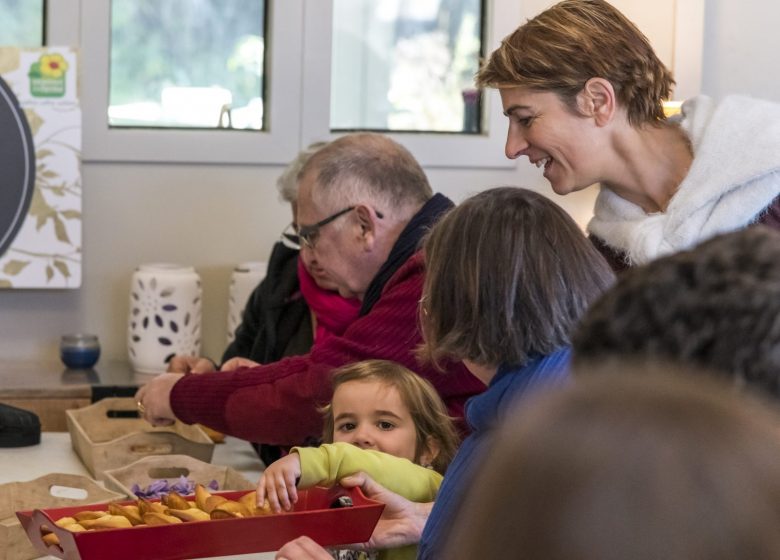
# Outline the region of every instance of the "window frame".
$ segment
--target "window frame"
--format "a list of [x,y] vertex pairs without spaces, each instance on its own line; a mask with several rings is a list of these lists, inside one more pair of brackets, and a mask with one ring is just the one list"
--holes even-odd
[[268,1],[266,41],[268,57],[264,104],[267,108],[265,119],[266,130],[194,129],[111,128],[108,123],[110,59],[110,0],[81,0],[82,107],[102,110],[84,110],[84,161],[108,161],[267,164],[286,162],[295,157],[300,145],[299,135],[301,76],[297,61],[301,58],[302,42],[300,33],[288,32],[290,27],[299,27],[303,16],[303,0]]
[[[313,141],[332,140],[344,134],[330,132],[330,83],[332,26],[322,24],[332,20],[333,0],[268,0],[266,103],[269,110],[266,131],[161,129],[110,129],[107,120],[109,66],[110,0],[58,0],[47,4],[46,44],[81,45],[81,97],[83,112],[83,160],[89,162],[156,162],[234,164],[286,164],[304,147]],[[481,134],[461,133],[388,132],[389,136],[407,147],[426,168],[514,168],[518,162],[505,158],[504,147],[507,126],[497,90],[486,90],[482,99],[482,130]],[[675,18],[675,98],[682,99],[700,93],[703,52],[704,0],[678,0]],[[512,0],[485,0],[483,47],[488,54],[500,45],[500,40],[533,14],[526,13],[521,2]]]
[[[498,94],[494,89],[484,92],[481,105],[482,133],[414,132],[390,132],[384,133],[410,150],[424,167],[512,168],[516,164],[504,156],[506,124]],[[317,141],[328,141],[343,136],[345,132],[330,132],[330,90],[332,26],[321,23],[333,21],[333,0],[306,3],[304,33],[307,38],[304,48],[303,71],[302,139],[304,145]],[[484,0],[483,45],[484,52],[488,53],[498,47],[501,39],[515,29],[521,20],[521,11],[518,2],[502,2],[495,0]]]

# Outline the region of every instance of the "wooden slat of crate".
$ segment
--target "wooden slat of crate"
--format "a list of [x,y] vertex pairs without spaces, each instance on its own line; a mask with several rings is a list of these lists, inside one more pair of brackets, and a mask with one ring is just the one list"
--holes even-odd
[[130,398],[108,398],[82,409],[66,411],[66,416],[73,446],[89,471],[96,478],[102,481],[105,471],[127,465],[147,455],[158,455],[181,454],[192,456],[204,462],[210,462],[214,448],[214,444],[201,428],[195,425],[190,426],[177,422],[170,426],[162,427],[154,427],[138,417],[109,417],[109,411],[115,411],[119,413],[132,413],[137,410],[135,401]]

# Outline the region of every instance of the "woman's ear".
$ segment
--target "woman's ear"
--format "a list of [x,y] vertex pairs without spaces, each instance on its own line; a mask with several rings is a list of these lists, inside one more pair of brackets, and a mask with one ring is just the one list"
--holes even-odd
[[610,81],[603,78],[590,78],[577,95],[577,105],[578,109],[584,116],[593,118],[597,126],[604,126],[612,121],[617,109],[615,91]]
[[419,456],[419,464],[425,467],[431,467],[439,454],[440,450],[439,442],[435,440],[432,436],[428,436],[427,440],[423,449]]

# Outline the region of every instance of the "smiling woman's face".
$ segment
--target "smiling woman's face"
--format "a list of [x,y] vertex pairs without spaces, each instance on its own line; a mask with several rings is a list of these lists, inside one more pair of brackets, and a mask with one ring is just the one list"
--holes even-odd
[[544,176],[550,183],[553,190],[558,194],[564,195],[587,187],[601,180],[595,165],[599,158],[598,148],[603,140],[601,129],[596,126],[592,118],[575,114],[555,93],[534,91],[519,87],[500,89],[503,108],[509,121],[506,145],[506,154],[511,160],[526,155],[532,164],[544,169]]

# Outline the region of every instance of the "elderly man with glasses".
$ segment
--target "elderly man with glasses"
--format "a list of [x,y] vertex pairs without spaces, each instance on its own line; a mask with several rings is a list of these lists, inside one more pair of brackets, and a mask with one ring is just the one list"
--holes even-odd
[[187,423],[199,423],[246,440],[293,446],[319,437],[323,425],[319,407],[330,399],[330,372],[336,367],[367,359],[387,359],[401,363],[432,382],[455,417],[462,418],[464,402],[485,387],[460,364],[445,364],[446,374],[418,361],[416,351],[422,340],[418,322],[418,306],[424,278],[423,258],[418,249],[422,236],[453,204],[445,196],[433,194],[421,166],[405,148],[380,134],[358,134],[342,137],[315,153],[300,172],[297,226],[286,233],[287,242],[300,244],[302,258],[313,258],[329,277],[342,297],[356,297],[362,301],[359,316],[341,336],[335,336],[315,345],[308,354],[235,371],[186,376],[162,374],[138,391],[137,400],[145,405],[144,418],[158,425],[177,418]]
[[[274,246],[268,262],[266,275],[249,297],[233,340],[226,348],[219,363],[207,357],[191,355],[175,355],[168,364],[168,371],[174,373],[201,373],[275,362],[285,357],[304,354],[310,351],[312,345],[334,335],[341,335],[357,317],[361,302],[355,298],[342,298],[335,290],[335,286],[310,252],[301,253],[295,223],[298,194],[298,175],[309,158],[327,143],[317,142],[302,150],[277,179],[277,186],[281,199],[290,204],[294,220]],[[282,455],[282,448],[253,442],[254,447],[267,465]]]

